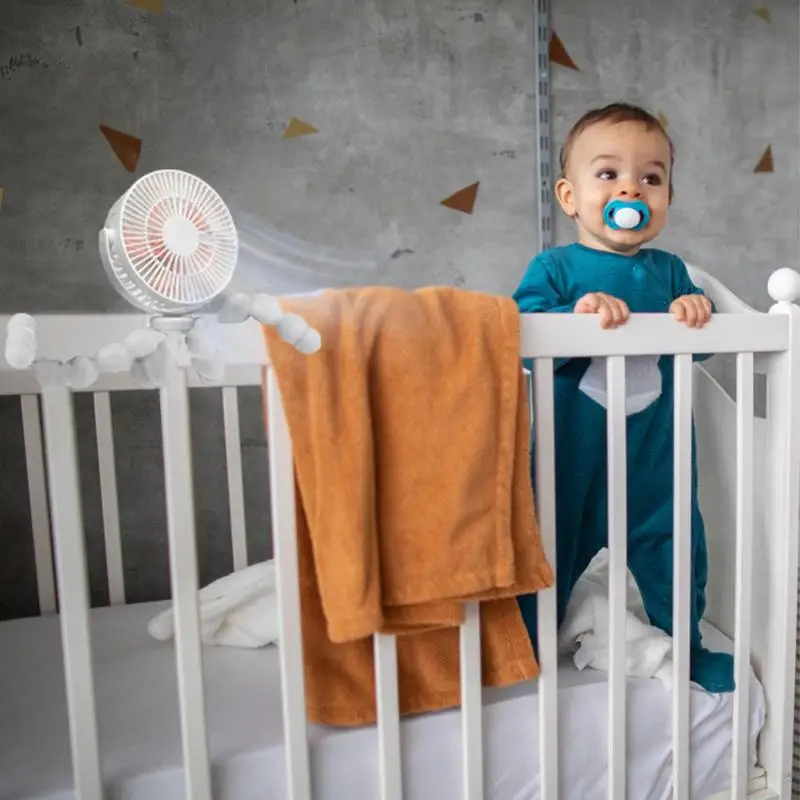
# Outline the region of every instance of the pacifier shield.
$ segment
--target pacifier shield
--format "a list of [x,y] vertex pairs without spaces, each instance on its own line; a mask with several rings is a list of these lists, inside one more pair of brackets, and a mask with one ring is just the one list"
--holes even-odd
[[650,212],[648,207],[643,201],[633,201],[613,200],[606,204],[604,211],[604,223],[613,230],[630,230],[637,231],[643,229],[648,223],[650,219]]

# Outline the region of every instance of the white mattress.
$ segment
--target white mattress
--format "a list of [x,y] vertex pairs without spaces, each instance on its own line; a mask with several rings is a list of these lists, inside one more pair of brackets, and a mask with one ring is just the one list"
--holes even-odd
[[[183,800],[183,791],[177,693],[172,646],[151,640],[145,624],[164,604],[150,603],[92,611],[92,625],[99,724],[109,797],[130,800]],[[0,623],[0,798],[72,799],[66,704],[57,618],[34,618]],[[204,655],[210,747],[215,769],[215,800],[279,800],[285,797],[278,659],[275,648],[253,651],[206,647]],[[606,798],[607,676],[564,664],[560,674],[561,798]],[[485,729],[487,800],[531,800],[538,798],[537,685],[535,681],[508,689],[486,691]],[[461,796],[460,713],[456,710],[403,720],[404,790],[406,800],[454,800]],[[657,681],[629,681],[629,798],[669,798],[671,761],[670,694]],[[379,796],[375,728],[342,730],[311,728],[314,800],[372,800]],[[712,696],[692,691],[692,797],[704,798],[726,788],[729,783],[731,696]],[[751,735],[753,746],[766,714],[762,689],[753,678]],[[708,645],[725,647],[727,640],[714,630],[707,630]]]

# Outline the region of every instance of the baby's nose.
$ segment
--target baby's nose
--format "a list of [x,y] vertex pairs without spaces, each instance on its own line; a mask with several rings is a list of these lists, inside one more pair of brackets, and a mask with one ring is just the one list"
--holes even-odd
[[641,192],[638,185],[633,183],[629,185],[624,185],[620,187],[619,193],[621,197],[632,198],[637,198],[641,197]]

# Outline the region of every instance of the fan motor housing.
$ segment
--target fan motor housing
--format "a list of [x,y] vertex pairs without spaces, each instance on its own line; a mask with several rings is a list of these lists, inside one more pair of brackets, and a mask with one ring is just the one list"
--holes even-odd
[[[98,241],[101,258],[107,274],[116,292],[131,304],[145,312],[159,314],[176,313],[173,304],[165,302],[142,287],[136,279],[136,273],[127,269],[126,258],[120,256],[118,244],[115,240],[115,227],[109,223],[117,208],[124,198],[120,198],[109,213],[105,228],[101,229],[98,236]],[[183,307],[182,312],[192,311],[193,307]]]

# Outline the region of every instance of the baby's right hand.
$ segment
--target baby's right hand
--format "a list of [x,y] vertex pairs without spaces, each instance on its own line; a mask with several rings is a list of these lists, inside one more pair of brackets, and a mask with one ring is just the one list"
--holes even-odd
[[601,328],[615,328],[626,323],[631,315],[629,309],[625,302],[602,292],[585,294],[576,304],[574,314],[600,314]]

